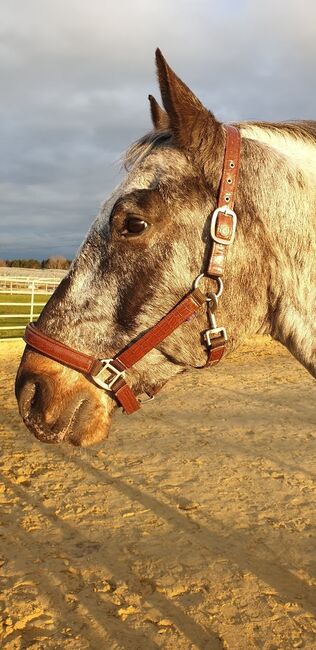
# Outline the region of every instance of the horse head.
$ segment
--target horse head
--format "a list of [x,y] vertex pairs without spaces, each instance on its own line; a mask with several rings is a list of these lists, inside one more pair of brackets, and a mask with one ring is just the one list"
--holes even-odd
[[[163,108],[150,96],[153,130],[129,149],[125,158],[126,176],[120,185],[104,203],[69,271],[41,313],[37,327],[46,335],[88,355],[110,359],[149,329],[174,307],[191,288],[195,278],[204,271],[210,251],[210,217],[216,206],[225,149],[225,128],[170,68],[161,54],[157,50],[157,68]],[[272,152],[269,159],[270,170],[269,181],[264,148],[248,132],[249,138],[242,139],[242,159],[236,205],[239,220],[236,241],[227,254],[227,279],[219,310],[229,329],[229,350],[248,334],[264,329],[277,301],[276,293],[270,300],[270,316],[268,295],[275,266],[266,262],[273,259],[273,227],[269,236],[262,214],[269,220],[275,170],[286,164],[282,156]],[[17,374],[16,392],[21,414],[27,426],[40,440],[53,443],[67,440],[76,445],[89,445],[107,436],[116,401],[108,391],[103,391],[87,376],[27,346]],[[153,393],[175,375],[188,369],[205,366],[206,351],[201,342],[201,332],[207,328],[207,311],[201,308],[195,318],[184,323],[130,369],[128,381],[135,394]],[[285,187],[281,180],[279,205],[287,200]],[[294,183],[294,172],[287,171],[285,182]],[[212,279],[206,279],[207,290],[212,290]]]

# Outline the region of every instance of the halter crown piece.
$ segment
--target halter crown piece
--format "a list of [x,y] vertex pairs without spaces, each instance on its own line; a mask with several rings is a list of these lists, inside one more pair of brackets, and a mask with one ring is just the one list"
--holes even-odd
[[[234,206],[238,180],[241,141],[239,129],[232,125],[224,125],[226,133],[226,142],[224,160],[217,204],[210,221],[211,251],[206,271],[198,276],[194,282],[192,290],[169,312],[159,322],[111,359],[99,359],[83,353],[52,338],[40,331],[34,323],[29,323],[26,328],[24,338],[27,345],[46,356],[83,374],[113,396],[119,403],[127,414],[131,414],[140,408],[141,404],[126,380],[126,371],[134,365],[180,326],[192,317],[206,304],[210,327],[203,335],[204,342],[208,356],[206,366],[216,365],[221,359],[225,351],[227,337],[225,328],[217,326],[215,315],[218,300],[223,290],[223,277],[227,248],[234,240],[237,222]],[[198,286],[203,277],[210,277],[217,282],[217,292],[205,295]]]

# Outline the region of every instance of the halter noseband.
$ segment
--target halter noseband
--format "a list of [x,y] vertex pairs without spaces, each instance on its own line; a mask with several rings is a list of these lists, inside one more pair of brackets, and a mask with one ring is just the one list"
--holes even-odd
[[[207,304],[210,327],[203,335],[205,345],[208,355],[206,366],[216,365],[224,355],[227,339],[225,327],[218,327],[215,318],[217,303],[223,289],[222,279],[227,250],[227,246],[233,242],[237,221],[234,205],[238,179],[241,141],[239,130],[233,125],[224,125],[226,132],[226,142],[223,168],[218,197],[217,206],[211,217],[210,232],[212,244],[210,257],[206,271],[197,277],[191,291],[165,316],[155,325],[112,359],[99,359],[78,351],[48,336],[39,330],[34,323],[29,323],[26,328],[24,339],[27,344],[42,354],[87,376],[102,388],[112,394],[121,405],[126,413],[130,414],[139,409],[141,404],[125,379],[125,372],[129,369],[185,322],[193,318],[203,305]],[[198,287],[201,279],[206,276],[216,280],[218,287],[218,292],[205,295]]]

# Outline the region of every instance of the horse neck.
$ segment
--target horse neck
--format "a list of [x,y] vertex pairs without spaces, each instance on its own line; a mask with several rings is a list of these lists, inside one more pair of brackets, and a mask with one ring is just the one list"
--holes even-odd
[[[246,298],[240,297],[241,311],[253,334],[261,318],[262,322],[261,329],[265,329],[289,348],[294,355],[309,369],[311,365],[311,341],[316,336],[314,312],[316,301],[316,280],[314,262],[316,255],[316,228],[315,217],[316,209],[315,170],[316,147],[311,141],[309,145],[302,143],[301,155],[295,159],[289,154],[300,150],[299,144],[287,144],[282,139],[283,150],[253,139],[243,138],[242,161],[238,198],[236,209],[239,217],[238,236],[235,245],[237,249],[232,260],[239,275],[240,292],[244,292]],[[253,309],[253,314],[248,316],[248,309]],[[306,341],[302,347],[303,332]]]

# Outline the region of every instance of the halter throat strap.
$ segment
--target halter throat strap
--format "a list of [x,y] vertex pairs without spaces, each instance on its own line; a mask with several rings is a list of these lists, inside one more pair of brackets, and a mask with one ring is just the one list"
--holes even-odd
[[214,314],[219,294],[205,295],[197,286],[204,275],[217,281],[221,290],[227,247],[233,242],[237,223],[237,218],[233,208],[236,194],[240,159],[240,134],[238,129],[231,125],[224,125],[226,133],[226,141],[223,168],[216,208],[212,215],[210,224],[211,252],[206,271],[197,278],[193,289],[165,316],[155,325],[112,359],[100,359],[79,351],[45,334],[33,323],[27,325],[24,338],[27,345],[44,355],[83,374],[102,388],[111,393],[122,406],[126,414],[131,414],[140,408],[141,404],[125,379],[125,372],[133,366],[185,322],[196,316],[203,305],[207,304],[209,309],[210,327],[204,334],[204,340],[208,355],[207,366],[218,364],[224,354],[227,340],[225,327],[217,327]]

